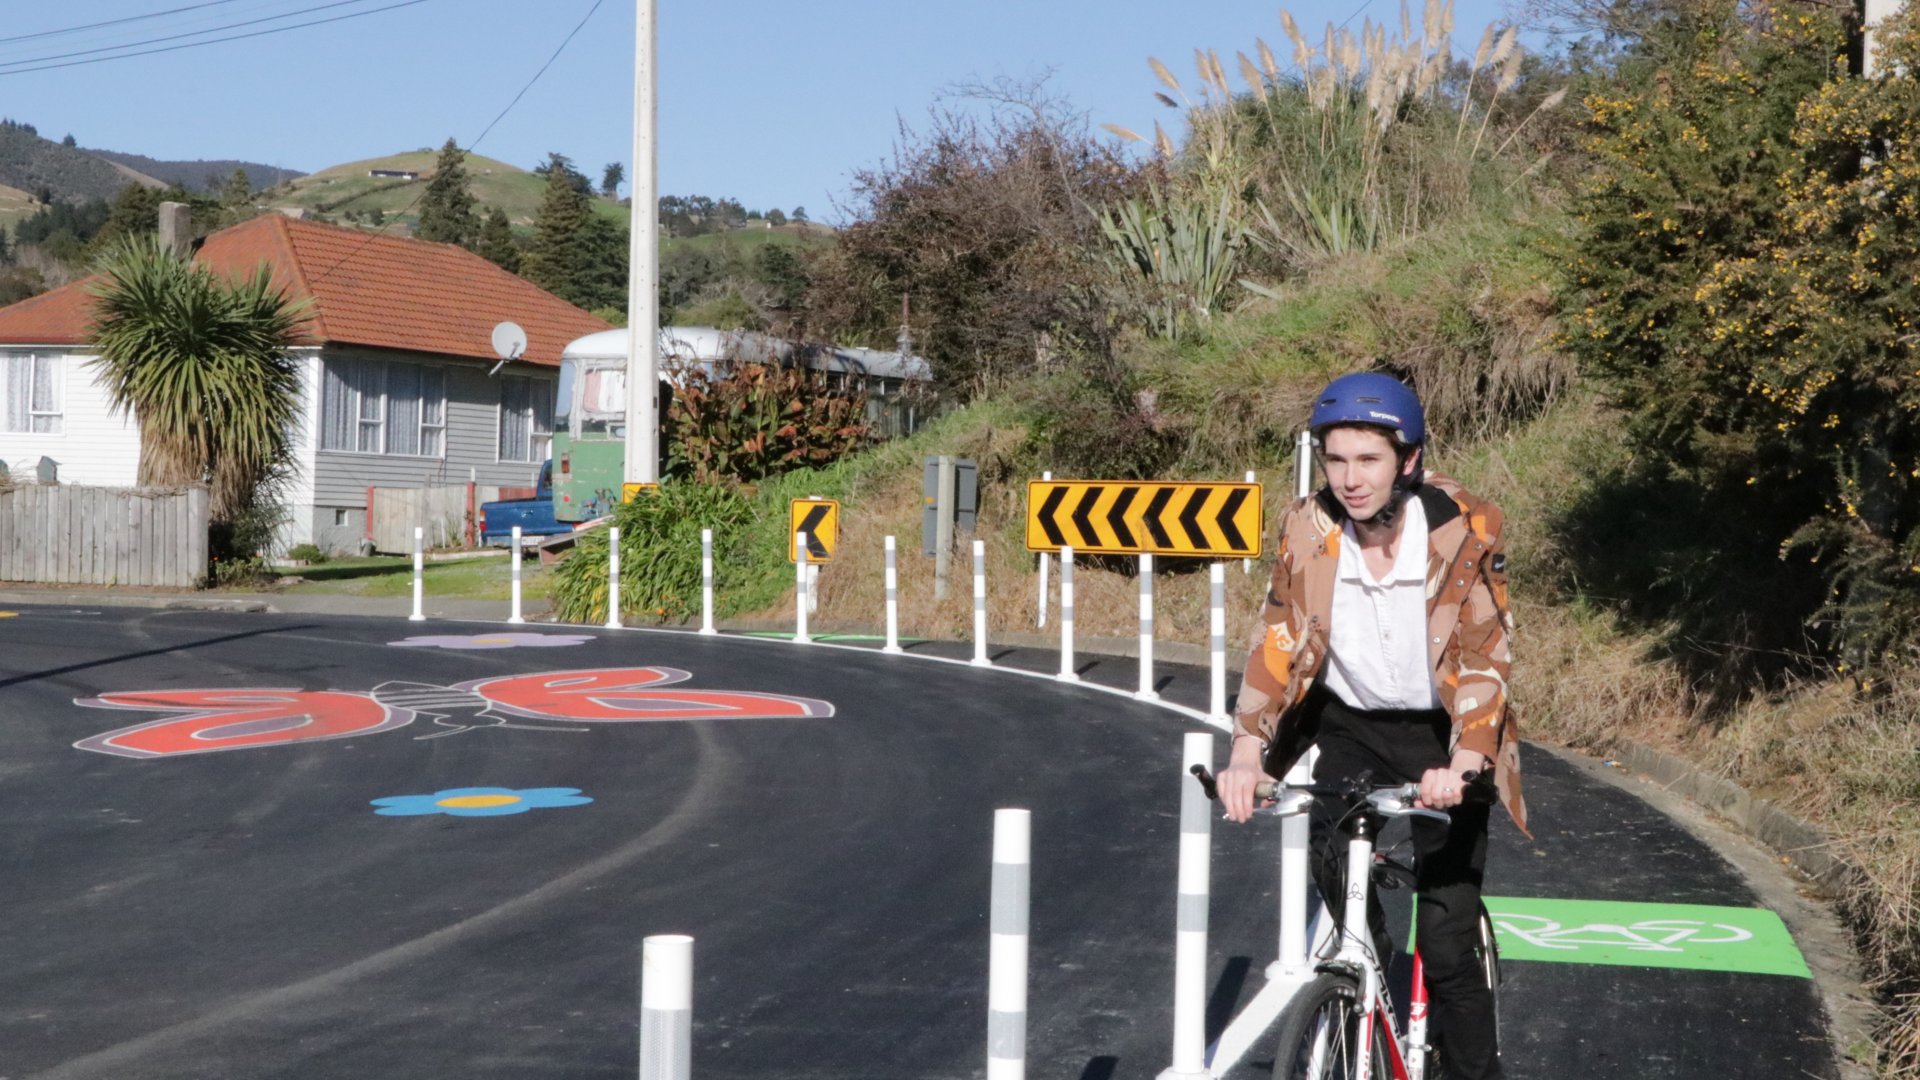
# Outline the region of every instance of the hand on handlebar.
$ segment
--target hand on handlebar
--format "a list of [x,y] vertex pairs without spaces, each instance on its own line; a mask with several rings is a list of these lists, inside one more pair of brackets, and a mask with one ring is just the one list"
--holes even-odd
[[1262,746],[1258,739],[1251,738],[1236,738],[1233,742],[1230,764],[1217,775],[1218,797],[1223,806],[1226,817],[1241,824],[1249,820],[1258,804],[1267,800],[1260,798],[1255,789],[1261,783],[1271,784],[1273,780],[1262,768]]

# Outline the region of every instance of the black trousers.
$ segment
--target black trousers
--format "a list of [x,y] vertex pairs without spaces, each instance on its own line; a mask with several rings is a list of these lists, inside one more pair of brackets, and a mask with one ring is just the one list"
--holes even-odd
[[[1411,821],[1417,873],[1416,938],[1430,995],[1430,1034],[1445,1060],[1445,1080],[1497,1080],[1503,1075],[1497,1055],[1493,1001],[1475,948],[1491,807],[1460,805],[1449,810],[1450,825],[1416,817]],[[1316,780],[1329,782],[1365,776],[1378,785],[1418,782],[1427,769],[1447,766],[1451,723],[1443,710],[1395,711],[1357,711],[1327,693],[1320,708]],[[1343,891],[1339,886],[1345,870],[1346,840],[1334,828],[1345,809],[1323,799],[1313,813],[1316,882],[1337,913]],[[1384,970],[1387,961],[1378,896],[1371,892],[1370,923],[1375,928],[1377,956]]]

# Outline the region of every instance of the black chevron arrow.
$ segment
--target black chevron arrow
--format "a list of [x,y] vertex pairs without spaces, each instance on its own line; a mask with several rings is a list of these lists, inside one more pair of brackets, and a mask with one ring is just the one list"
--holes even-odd
[[1128,486],[1121,489],[1107,515],[1107,520],[1117,539],[1117,546],[1132,547],[1135,543],[1133,534],[1125,522],[1124,515],[1138,492],[1138,487]]
[[830,505],[823,504],[810,507],[800,523],[792,531],[805,533],[810,560],[823,561],[830,558],[830,553],[822,542],[818,531],[831,509]]
[[1079,531],[1081,540],[1088,542],[1086,546],[1098,546],[1098,538],[1091,519],[1091,510],[1102,492],[1098,486],[1090,486],[1085,490],[1072,514],[1071,519]]
[[1210,495],[1210,490],[1205,488],[1188,488],[1186,506],[1179,516],[1179,520],[1192,547],[1197,550],[1206,550],[1209,546],[1207,539],[1200,527],[1199,512]]
[[1239,508],[1243,505],[1250,493],[1249,488],[1235,488],[1230,491],[1226,500],[1218,513],[1216,522],[1229,546],[1236,550],[1247,550],[1250,546],[1236,527],[1235,520]]
[[1056,547],[1063,547],[1067,544],[1066,539],[1059,527],[1055,516],[1065,497],[1066,487],[1054,487],[1039,509],[1039,523],[1051,544]]
[[1173,546],[1171,539],[1163,527],[1161,517],[1174,491],[1172,487],[1158,487],[1145,513],[1144,520],[1154,542],[1159,547],[1165,549]]

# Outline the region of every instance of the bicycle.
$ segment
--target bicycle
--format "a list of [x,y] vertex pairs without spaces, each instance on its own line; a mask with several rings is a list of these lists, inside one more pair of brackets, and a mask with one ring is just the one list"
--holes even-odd
[[[1420,953],[1415,949],[1406,1029],[1397,1028],[1382,961],[1372,944],[1377,926],[1369,926],[1370,890],[1383,875],[1410,874],[1410,868],[1376,856],[1374,840],[1389,818],[1422,817],[1449,822],[1446,812],[1414,805],[1419,790],[1415,784],[1381,787],[1352,782],[1292,785],[1264,782],[1256,788],[1256,796],[1273,804],[1256,811],[1265,817],[1301,813],[1319,796],[1353,801],[1345,821],[1352,827],[1343,877],[1345,901],[1337,933],[1315,967],[1316,977],[1297,992],[1279,1016],[1273,1072],[1275,1080],[1419,1080],[1438,1075],[1439,1050],[1427,1041],[1427,992]],[[1492,922],[1483,903],[1477,917],[1477,949],[1495,1007],[1497,1054],[1499,961]],[[1218,798],[1213,776],[1198,764],[1191,770],[1211,798]],[[1473,801],[1493,801],[1490,785],[1474,783],[1468,790]]]

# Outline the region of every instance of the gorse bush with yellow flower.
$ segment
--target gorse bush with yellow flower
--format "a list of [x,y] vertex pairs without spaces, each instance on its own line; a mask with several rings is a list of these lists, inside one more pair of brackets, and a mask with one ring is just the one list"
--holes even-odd
[[[1828,10],[1779,4],[1756,11],[1724,3],[1677,17],[1621,66],[1622,80],[1588,96],[1590,151],[1600,165],[1579,203],[1584,229],[1570,248],[1561,289],[1568,347],[1628,412],[1643,469],[1713,510],[1693,526],[1715,535],[1698,564],[1701,575],[1743,575],[1747,593],[1768,592],[1769,618],[1795,603],[1806,628],[1774,626],[1769,645],[1786,646],[1795,634],[1856,668],[1906,656],[1920,637],[1920,329],[1913,325],[1920,288],[1920,90],[1910,78],[1858,79],[1847,74],[1845,28]],[[1885,28],[1885,71],[1920,67],[1920,40],[1904,20]]]

